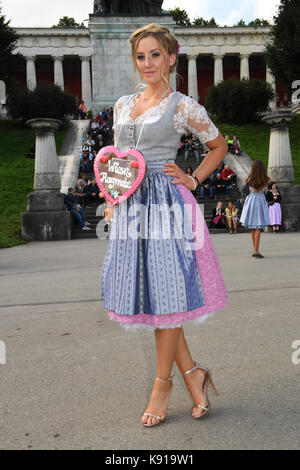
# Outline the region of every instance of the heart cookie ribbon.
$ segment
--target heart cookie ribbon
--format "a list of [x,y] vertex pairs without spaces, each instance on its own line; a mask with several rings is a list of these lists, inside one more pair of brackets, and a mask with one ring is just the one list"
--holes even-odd
[[111,146],[106,146],[99,151],[94,162],[94,172],[97,183],[100,190],[103,194],[106,200],[115,206],[129,198],[138,188],[143,181],[146,171],[146,164],[143,155],[138,151],[134,149],[129,149],[122,153],[117,147]]

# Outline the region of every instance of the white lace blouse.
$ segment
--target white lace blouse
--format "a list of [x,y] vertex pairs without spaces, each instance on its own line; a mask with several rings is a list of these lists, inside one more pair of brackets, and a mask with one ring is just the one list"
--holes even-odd
[[173,117],[173,127],[177,133],[181,135],[188,131],[197,136],[202,143],[213,140],[217,137],[219,132],[217,128],[210,119],[205,108],[192,98],[179,92],[173,91],[157,105],[147,110],[141,115],[134,119],[130,117],[131,112],[135,104],[136,94],[132,95],[126,95],[119,98],[114,107],[114,124],[113,129],[115,129],[115,123],[121,124],[140,124],[144,122],[148,124],[154,123],[160,119],[167,107],[174,94],[181,95],[176,107]]

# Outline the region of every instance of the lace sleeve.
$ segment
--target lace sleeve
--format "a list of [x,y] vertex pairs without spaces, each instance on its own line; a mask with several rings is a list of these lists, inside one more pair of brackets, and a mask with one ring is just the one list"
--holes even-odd
[[114,110],[113,123],[112,129],[115,130],[115,124],[117,123],[124,105],[125,104],[128,102],[128,98],[132,95],[123,95],[125,96],[121,96],[116,102],[114,106]]
[[188,96],[184,96],[179,102],[174,115],[174,127],[178,133],[182,134],[188,130],[193,134],[197,136],[202,143],[208,142],[217,138],[219,132],[217,128],[210,119],[205,108],[194,100],[194,99]]
[[115,130],[115,125],[118,120],[119,115],[123,105],[123,97],[120,97],[116,102],[114,106],[113,123],[112,129]]

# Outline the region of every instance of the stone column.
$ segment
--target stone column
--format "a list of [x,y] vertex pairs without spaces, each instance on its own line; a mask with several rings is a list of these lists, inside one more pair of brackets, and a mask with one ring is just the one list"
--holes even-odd
[[217,85],[224,80],[223,73],[223,55],[214,55],[214,85]]
[[198,96],[199,98],[198,92],[198,88],[197,69],[197,65],[196,63],[197,55],[189,55],[187,56],[188,60],[188,95],[198,102]]
[[5,82],[0,80],[0,119],[1,117],[1,116],[6,117],[6,87]]
[[88,111],[91,107],[92,101],[91,76],[90,67],[90,57],[86,56],[82,56],[84,57],[80,57],[81,61],[81,67],[82,71],[81,75],[82,79],[82,99],[85,103]]
[[71,220],[70,213],[66,210],[64,202],[64,194],[60,193],[61,183],[54,133],[62,122],[52,119],[33,119],[26,122],[36,131],[36,151],[35,160],[34,193],[28,194],[28,199],[27,212],[22,214],[22,235],[25,240],[57,240],[70,239],[71,235]]
[[276,98],[276,80],[274,76],[272,75],[271,71],[267,65],[266,70],[266,82],[270,84],[271,84],[274,94],[274,99],[269,101],[269,107],[270,107],[272,111],[276,111],[277,107]]
[[287,185],[289,186],[294,184],[294,173],[290,145],[289,132],[288,128],[292,120],[296,118],[294,114],[287,112],[277,112],[261,119],[270,127],[270,142],[269,149],[268,172],[268,176],[274,181],[282,185]]
[[174,91],[176,91],[177,87],[176,78],[176,70],[175,68],[174,72],[171,73],[169,77],[170,86],[171,86]]
[[26,57],[26,64],[27,82],[27,86],[29,90],[33,90],[35,89],[37,84],[36,75],[36,70],[35,63],[36,57],[34,56],[30,56],[32,57]]
[[63,56],[56,56],[52,59],[54,59],[54,83],[59,86],[60,86],[61,89],[64,90],[64,82],[63,63]]
[[240,78],[241,80],[244,78],[248,80],[250,79],[249,62],[249,60],[250,54],[240,54]]

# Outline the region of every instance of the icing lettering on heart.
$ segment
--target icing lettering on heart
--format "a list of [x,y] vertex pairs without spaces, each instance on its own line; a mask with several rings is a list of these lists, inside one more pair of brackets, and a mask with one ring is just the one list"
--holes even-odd
[[138,151],[133,149],[129,149],[124,152],[120,152],[119,148],[112,146],[106,146],[99,151],[94,162],[94,172],[97,183],[100,190],[108,201],[115,206],[128,198],[138,189],[144,178],[146,170],[146,164],[143,155]]

